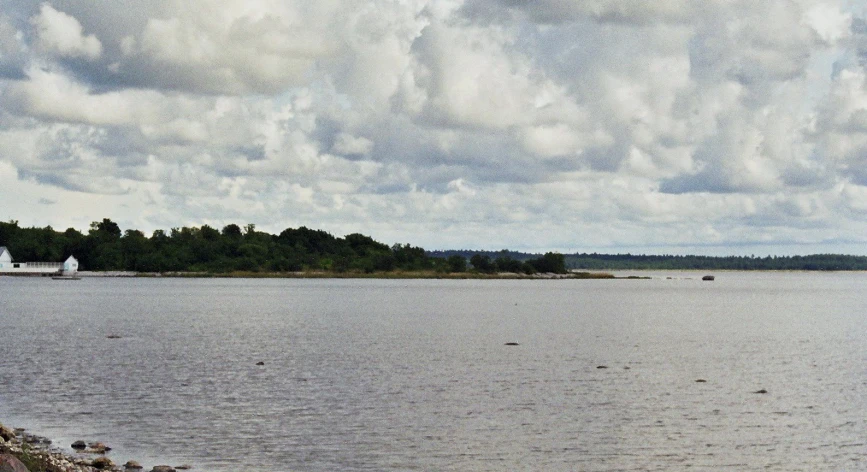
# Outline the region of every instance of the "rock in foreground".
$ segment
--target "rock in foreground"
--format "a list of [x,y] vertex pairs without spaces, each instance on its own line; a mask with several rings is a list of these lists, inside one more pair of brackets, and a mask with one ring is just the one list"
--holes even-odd
[[19,460],[15,457],[9,454],[0,454],[0,472],[29,472],[29,469]]
[[91,466],[97,469],[103,470],[104,469],[108,469],[114,466],[113,461],[106,457],[100,457],[95,459],[91,462]]
[[10,441],[14,439],[16,437],[16,433],[12,430],[0,424],[0,439],[2,439],[6,441]]

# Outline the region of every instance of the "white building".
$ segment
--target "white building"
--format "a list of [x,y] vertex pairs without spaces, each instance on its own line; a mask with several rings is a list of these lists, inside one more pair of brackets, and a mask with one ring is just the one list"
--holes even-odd
[[64,263],[40,262],[15,262],[9,250],[4,246],[0,246],[0,274],[55,274],[62,273],[65,275],[71,275],[78,271],[78,262],[72,255]]
[[64,275],[74,275],[78,270],[79,265],[77,260],[74,256],[70,256],[63,264],[62,271]]

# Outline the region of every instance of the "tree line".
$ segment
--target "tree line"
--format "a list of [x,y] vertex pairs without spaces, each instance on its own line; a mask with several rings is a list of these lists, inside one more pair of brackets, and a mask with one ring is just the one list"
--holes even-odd
[[[858,271],[867,270],[867,257],[850,255],[832,254],[799,255],[793,256],[707,256],[685,255],[651,255],[577,253],[564,255],[566,269],[585,270],[796,270],[819,271]],[[519,261],[530,259],[538,255],[506,250],[484,252],[468,250],[431,251],[431,256],[440,257],[484,255],[493,260],[504,256]]]
[[418,272],[429,271],[444,273],[476,272],[480,273],[511,272],[530,274],[541,272],[566,273],[563,255],[552,253],[520,261],[505,257],[491,258],[485,255],[435,257],[420,247],[404,244],[387,245],[357,232],[340,238],[323,231],[304,227],[288,228],[276,235],[260,231],[252,223],[241,227],[232,223],[219,230],[210,226],[173,228],[168,231],[156,230],[148,237],[141,231],[133,229],[121,230],[118,224],[109,219],[92,222],[86,234],[72,228],[59,232],[50,227],[20,227],[17,221],[0,222],[0,246],[6,246],[17,261],[62,261],[71,254],[77,258],[83,270],[154,272],[283,272],[316,271],[372,273],[402,271]]
[[17,221],[0,222],[0,246],[7,246],[17,261],[61,261],[74,254],[84,270],[119,270],[143,272],[281,272],[318,271],[371,273],[402,271],[452,273],[472,272],[488,274],[502,272],[530,274],[541,273],[564,273],[571,269],[594,270],[867,270],[867,257],[835,254],[823,254],[799,256],[723,256],[603,254],[593,253],[562,254],[551,252],[540,255],[507,250],[497,251],[454,250],[430,251],[408,244],[387,245],[362,234],[354,233],[340,238],[323,231],[305,227],[289,228],[275,235],[260,231],[252,223],[241,227],[232,223],[218,230],[208,225],[157,230],[149,236],[136,229],[123,230],[110,219],[92,222],[86,234],[72,228],[61,232],[49,227],[20,227]]

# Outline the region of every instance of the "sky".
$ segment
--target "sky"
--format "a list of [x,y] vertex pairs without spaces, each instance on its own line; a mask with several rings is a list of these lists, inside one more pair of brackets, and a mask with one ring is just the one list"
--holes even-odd
[[838,0],[316,0],[252,0],[52,1],[0,0],[0,220],[27,226],[88,229],[90,222],[109,217],[124,229],[154,230],[185,226],[249,224],[272,234],[302,225],[339,236],[361,232],[387,244],[408,243],[426,248],[709,255],[867,254],[867,5],[862,1]]

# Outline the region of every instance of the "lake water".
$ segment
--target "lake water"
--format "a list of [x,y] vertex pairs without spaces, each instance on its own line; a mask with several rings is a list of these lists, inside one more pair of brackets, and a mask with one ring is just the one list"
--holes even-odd
[[198,471],[496,471],[845,470],[867,470],[867,273],[717,273],[716,282],[700,282],[700,274],[659,273],[651,280],[478,281],[411,280],[85,279],[79,282],[0,277],[0,421],[51,437],[65,449],[74,440],[103,441],[116,449],[109,455],[118,463],[133,458],[146,465],[190,463]]

